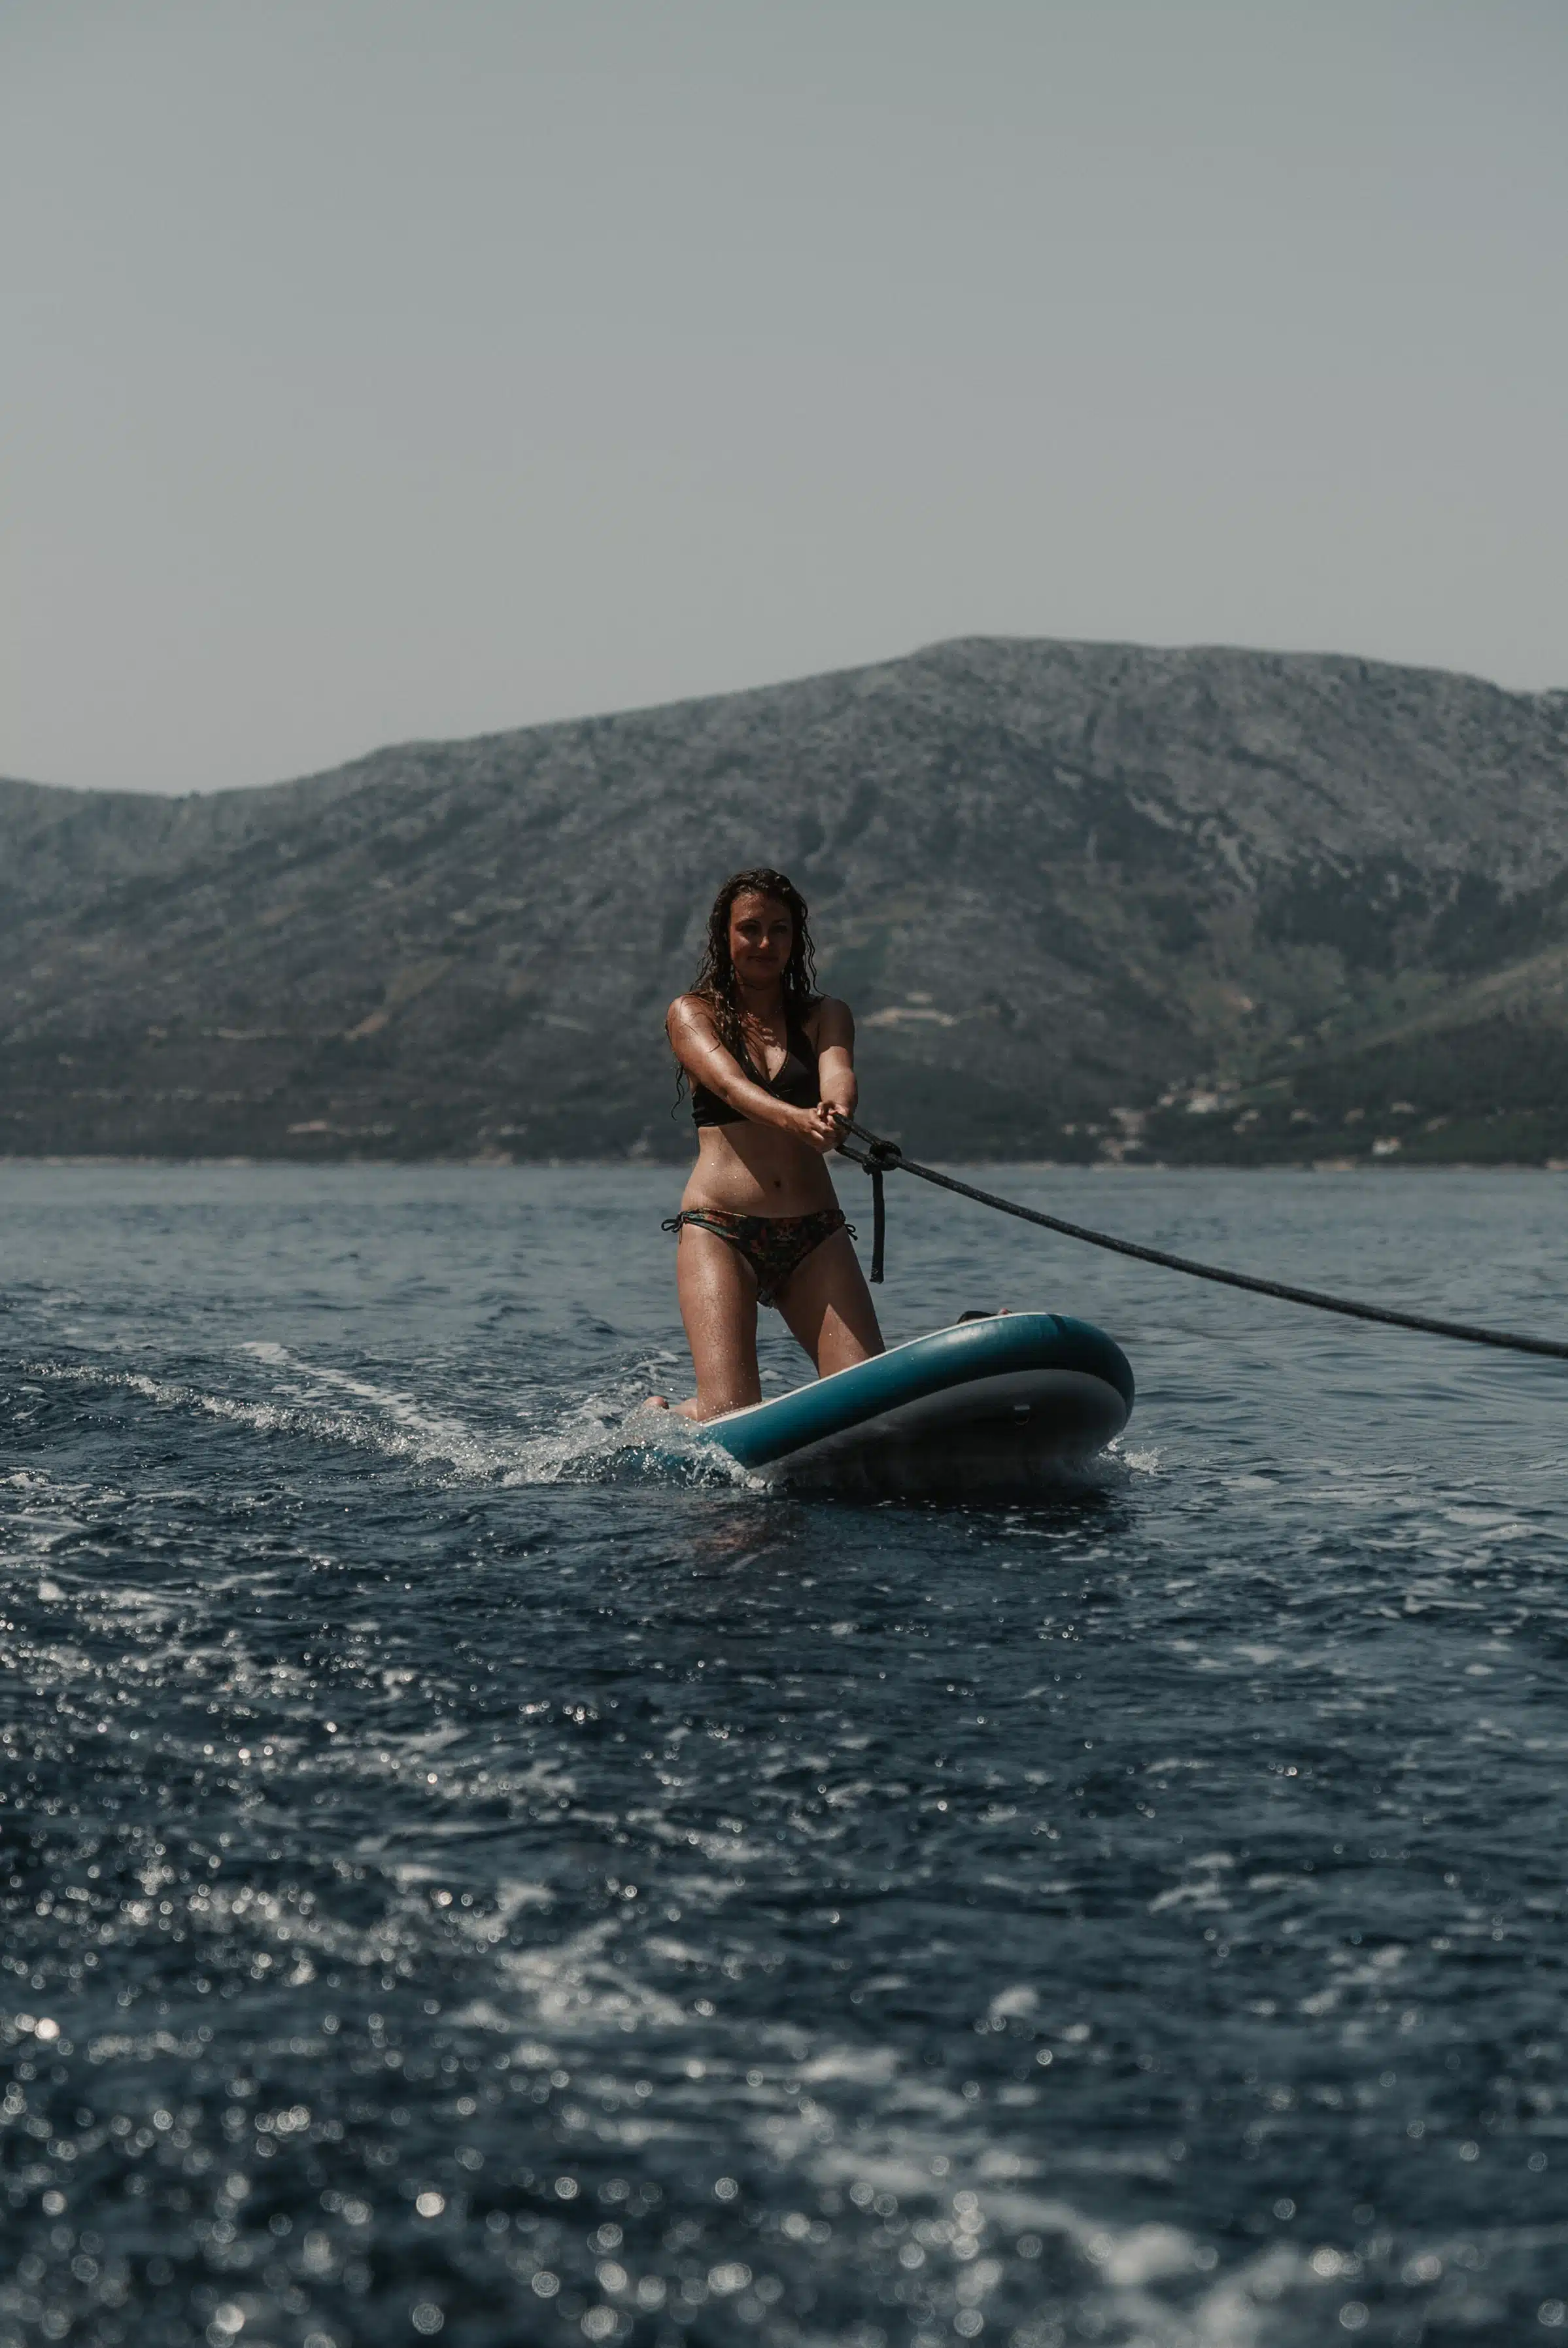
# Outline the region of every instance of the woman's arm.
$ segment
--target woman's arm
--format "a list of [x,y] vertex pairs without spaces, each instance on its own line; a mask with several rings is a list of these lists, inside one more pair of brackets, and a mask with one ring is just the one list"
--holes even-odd
[[748,1076],[733,1056],[720,1042],[708,1007],[688,995],[676,999],[667,1015],[666,1026],[672,1049],[692,1083],[700,1083],[742,1114],[747,1121],[775,1128],[825,1153],[837,1146],[837,1128],[821,1109],[803,1109],[781,1101]]
[[815,1022],[819,1083],[823,1103],[844,1117],[853,1117],[858,1098],[858,1086],[853,1063],[855,1028],[853,1018],[846,1003],[825,996],[817,1008]]

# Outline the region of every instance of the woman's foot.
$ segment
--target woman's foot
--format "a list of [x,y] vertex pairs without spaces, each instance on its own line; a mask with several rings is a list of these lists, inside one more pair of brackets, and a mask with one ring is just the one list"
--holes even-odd
[[697,1396],[692,1396],[678,1404],[672,1406],[666,1395],[660,1395],[648,1396],[639,1408],[671,1412],[694,1421],[701,1419]]

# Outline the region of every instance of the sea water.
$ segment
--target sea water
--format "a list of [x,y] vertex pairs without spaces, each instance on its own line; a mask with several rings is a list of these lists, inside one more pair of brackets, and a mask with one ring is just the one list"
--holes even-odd
[[[1089,1251],[896,1179],[883,1315],[892,1339],[997,1304],[1061,1308],[1103,1324],[1127,1349],[1141,1388],[1129,1434],[1092,1473],[1031,1509],[857,1508],[774,1496],[691,1447],[662,1466],[627,1415],[648,1389],[684,1390],[668,1237],[677,1180],[654,1169],[85,1169],[0,1168],[0,2343],[318,2348],[589,2343],[856,2348],[1544,2341],[1568,2333],[1568,2129],[1563,2066],[1568,1843],[1568,1368],[1328,1320]],[[1568,1334],[1563,1183],[1546,1174],[1105,1175],[1003,1169],[989,1179],[1023,1200],[1167,1247],[1416,1309]],[[773,1320],[763,1350],[770,1390],[804,1370]]]

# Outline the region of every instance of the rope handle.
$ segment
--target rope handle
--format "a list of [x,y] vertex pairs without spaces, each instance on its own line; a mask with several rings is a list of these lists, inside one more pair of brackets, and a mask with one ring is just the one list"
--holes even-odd
[[[876,1136],[840,1113],[840,1152],[872,1174],[874,1208],[874,1258],[871,1280],[882,1281],[885,1227],[881,1184],[885,1171],[899,1169],[948,1191],[1068,1238],[1200,1279],[1343,1316],[1486,1346],[1554,1359],[1568,1360],[1568,1343],[1403,1312],[1214,1266],[1081,1226],[1001,1198],[907,1159],[897,1144]],[[862,1149],[850,1147],[849,1135],[866,1146]]]
[[863,1167],[871,1178],[873,1205],[873,1249],[869,1284],[883,1284],[885,1276],[886,1214],[884,1173],[904,1163],[898,1144],[873,1136],[840,1112],[833,1112],[843,1134],[858,1134],[868,1145],[865,1150],[855,1149],[841,1138],[839,1152]]

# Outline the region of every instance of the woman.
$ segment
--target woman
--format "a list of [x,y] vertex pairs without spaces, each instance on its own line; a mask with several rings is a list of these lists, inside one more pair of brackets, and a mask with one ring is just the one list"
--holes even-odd
[[816,994],[806,905],[785,875],[760,869],[734,874],[721,889],[710,916],[706,951],[695,983],[669,1008],[667,1032],[691,1093],[700,1151],[678,1214],[665,1228],[679,1231],[678,1286],[682,1318],[696,1370],[697,1394],[678,1408],[701,1421],[760,1400],[755,1318],[758,1303],[776,1308],[823,1375],[884,1351],[876,1314],[824,1161],[840,1138],[835,1115],[852,1116],[858,1096],[853,1064],[854,1023],[845,1004]]

